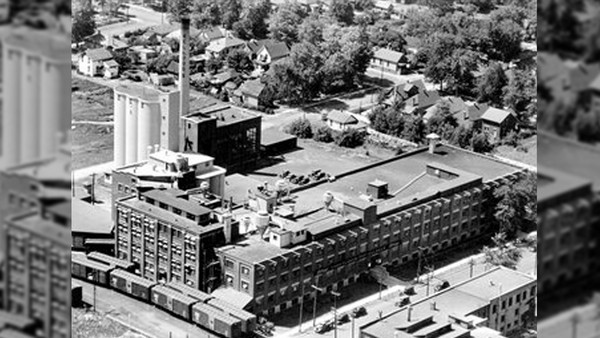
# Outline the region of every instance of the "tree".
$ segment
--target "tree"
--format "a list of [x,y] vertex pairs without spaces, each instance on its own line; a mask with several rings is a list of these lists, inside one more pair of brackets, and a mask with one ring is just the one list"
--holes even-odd
[[206,62],[206,70],[209,71],[214,74],[223,66],[223,62],[220,58],[216,58],[213,56],[211,56]]
[[75,43],[79,43],[83,41],[85,37],[89,36],[95,33],[96,29],[96,24],[94,20],[94,14],[91,10],[84,9],[75,13],[73,18],[72,25],[72,39]]
[[354,20],[354,9],[353,5],[350,1],[344,0],[333,0],[330,6],[330,15],[336,19],[337,21],[346,25],[352,25]]
[[504,20],[498,23],[495,23],[491,26],[489,35],[490,39],[491,47],[488,53],[489,57],[495,60],[499,60],[505,62],[509,62],[518,58],[521,52],[521,44],[523,40],[523,32],[521,26],[510,20]]
[[284,131],[289,134],[296,136],[302,139],[313,138],[313,133],[311,124],[309,120],[301,117],[293,121],[286,127]]
[[419,0],[419,4],[426,6],[432,9],[432,12],[439,16],[443,16],[444,14],[452,12],[454,9],[454,0]]
[[523,113],[527,111],[530,104],[534,103],[533,100],[536,96],[536,80],[532,72],[525,70],[518,69],[513,72],[513,76],[509,79],[508,83],[504,89],[504,104],[513,110],[518,114],[520,120],[523,121]]
[[437,105],[436,113],[428,120],[427,127],[427,133],[435,133],[439,135],[442,139],[449,140],[451,139],[454,132],[458,125],[457,119],[455,118],[450,110],[450,105],[448,101],[444,100]]
[[596,113],[592,112],[584,112],[580,111],[577,115],[575,122],[575,127],[577,134],[578,139],[583,142],[594,143],[600,141],[600,117]]
[[326,143],[330,143],[334,141],[332,130],[327,126],[325,125],[321,125],[315,132],[313,138],[316,141]]
[[170,21],[176,22],[180,22],[183,17],[191,18],[195,11],[194,9],[197,4],[196,0],[170,0],[167,5],[167,9]]
[[425,138],[426,131],[426,127],[423,121],[422,117],[418,116],[410,115],[405,117],[404,128],[402,134],[402,138],[414,143],[418,144],[422,143]]
[[234,49],[227,55],[227,59],[226,61],[229,68],[235,70],[238,72],[252,71],[253,65],[250,59],[250,55],[246,50],[242,49]]
[[480,153],[486,153],[492,150],[493,148],[486,134],[482,132],[475,134],[472,139],[472,147],[473,151]]
[[378,23],[373,26],[369,28],[369,40],[375,45],[384,48],[386,48],[400,52],[403,52],[407,43],[402,34],[399,30],[392,28],[388,23],[382,22],[384,23]]
[[508,83],[508,79],[501,65],[494,62],[488,67],[483,76],[479,79],[477,91],[478,91],[478,101],[481,102],[488,103],[493,106],[502,108],[503,104],[503,92],[505,87]]
[[308,14],[301,5],[296,2],[284,2],[278,9],[271,18],[269,25],[269,31],[271,38],[284,42],[288,45],[292,45],[299,41],[299,28]]
[[344,131],[335,136],[335,142],[338,146],[348,148],[355,148],[360,146],[364,144],[366,137],[367,133],[363,130],[359,130],[352,128]]
[[520,179],[509,184],[505,184],[495,189],[494,193],[494,197],[498,202],[496,207],[494,216],[499,225],[502,232],[506,234],[509,238],[514,238],[518,231],[523,230],[532,216],[528,209],[531,205],[531,203],[535,203],[536,197],[531,195],[531,187],[528,186],[528,180]]
[[157,57],[150,60],[147,64],[146,69],[148,73],[167,74],[167,69],[169,65],[172,61],[176,61],[178,58],[176,54],[162,54]]
[[373,0],[354,0],[354,9],[358,11],[363,11],[373,9],[375,6],[375,1]]
[[226,0],[221,3],[220,10],[222,13],[222,23],[225,29],[230,30],[235,22],[239,21],[242,10],[242,4],[240,0]]
[[268,26],[266,22],[270,15],[271,9],[271,4],[270,0],[261,0],[254,3],[250,3],[246,9],[245,9],[241,20],[233,24],[232,29],[239,38],[247,40],[252,39],[263,39],[267,37],[268,33]]
[[492,238],[494,245],[493,247],[484,246],[483,251],[485,263],[497,266],[503,266],[515,270],[522,256],[521,251],[512,244],[508,243],[506,234],[501,232],[494,235]]
[[304,41],[316,45],[318,45],[323,42],[323,33],[326,27],[334,24],[331,18],[327,16],[318,14],[313,12],[308,17],[304,19],[302,23],[298,28],[298,37],[299,41]]
[[491,0],[467,0],[462,2],[465,4],[474,6],[479,13],[489,13],[493,8],[494,10],[494,2]]
[[451,143],[460,147],[464,149],[468,149],[471,145],[472,139],[473,139],[474,131],[472,127],[468,126],[461,125],[455,129],[453,133],[450,141]]

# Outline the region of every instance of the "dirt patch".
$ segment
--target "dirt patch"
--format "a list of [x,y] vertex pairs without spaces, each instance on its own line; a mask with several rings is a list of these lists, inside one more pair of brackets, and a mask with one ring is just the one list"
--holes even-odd
[[107,317],[107,315],[81,309],[74,309],[72,311],[72,331],[73,337],[78,337],[85,338],[89,337],[102,338],[112,338],[124,336],[128,332],[127,328],[119,323],[114,321]]

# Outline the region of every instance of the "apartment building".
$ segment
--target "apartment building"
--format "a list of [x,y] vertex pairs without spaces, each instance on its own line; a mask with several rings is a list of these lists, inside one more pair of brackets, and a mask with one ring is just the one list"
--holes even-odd
[[118,258],[128,260],[137,265],[136,273],[153,281],[177,281],[209,293],[218,286],[221,280],[220,265],[214,251],[215,247],[225,244],[237,235],[237,225],[224,210],[212,210],[203,206],[197,201],[186,200],[187,195],[176,189],[163,190],[155,189],[143,193],[138,196],[127,197],[116,201],[115,253]]
[[240,233],[244,235],[238,242],[217,249],[224,271],[225,283],[228,287],[251,296],[254,301],[249,306],[255,313],[272,314],[297,304],[303,296],[306,300],[315,296],[311,285],[315,285],[329,292],[354,282],[376,265],[402,264],[429,255],[435,255],[453,246],[483,236],[489,236],[494,230],[487,221],[492,215],[493,208],[488,205],[490,195],[494,188],[521,174],[521,170],[480,155],[446,145],[432,146],[341,175],[331,182],[293,191],[288,197],[276,199],[276,207],[269,207],[269,203],[258,203],[258,213],[247,209],[237,209],[233,214],[240,222]]
[[459,284],[399,309],[387,309],[387,314],[360,327],[360,338],[417,337],[427,337],[434,338],[443,337],[464,338],[491,337],[498,338],[506,336],[535,322],[534,316],[537,293],[536,277],[503,267],[496,267]]

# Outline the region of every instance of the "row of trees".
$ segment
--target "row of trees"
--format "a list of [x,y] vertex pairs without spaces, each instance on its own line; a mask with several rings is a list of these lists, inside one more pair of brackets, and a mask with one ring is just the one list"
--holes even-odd
[[285,127],[284,131],[289,134],[297,136],[298,138],[307,139],[311,138],[318,142],[329,143],[334,143],[339,146],[349,148],[354,148],[364,145],[367,135],[365,130],[349,129],[342,132],[332,130],[332,129],[325,125],[317,126],[313,126],[307,118],[298,118]]

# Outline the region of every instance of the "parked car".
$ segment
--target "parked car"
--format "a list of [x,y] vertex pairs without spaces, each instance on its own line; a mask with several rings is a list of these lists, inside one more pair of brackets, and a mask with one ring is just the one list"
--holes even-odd
[[143,73],[142,71],[132,70],[127,70],[122,73],[121,78],[128,79],[136,82],[140,82],[143,81]]
[[450,287],[450,283],[447,281],[445,280],[435,286],[435,291],[438,292],[443,290],[449,287]]
[[410,304],[410,298],[406,296],[406,297],[401,298],[401,300],[396,302],[395,305],[398,307],[402,307],[407,305]]
[[363,316],[367,314],[367,311],[365,307],[361,306],[362,307],[357,307],[353,309],[351,315],[355,318],[357,318]]
[[411,296],[411,295],[415,295],[416,293],[414,287],[415,286],[408,286],[410,287],[406,287],[404,291],[404,294]]
[[350,315],[349,317],[348,313],[343,313],[337,316],[337,324],[340,325],[346,323],[350,321]]
[[331,329],[331,325],[327,323],[321,323],[323,324],[318,324],[314,329],[315,333],[317,333],[321,334],[326,332]]

